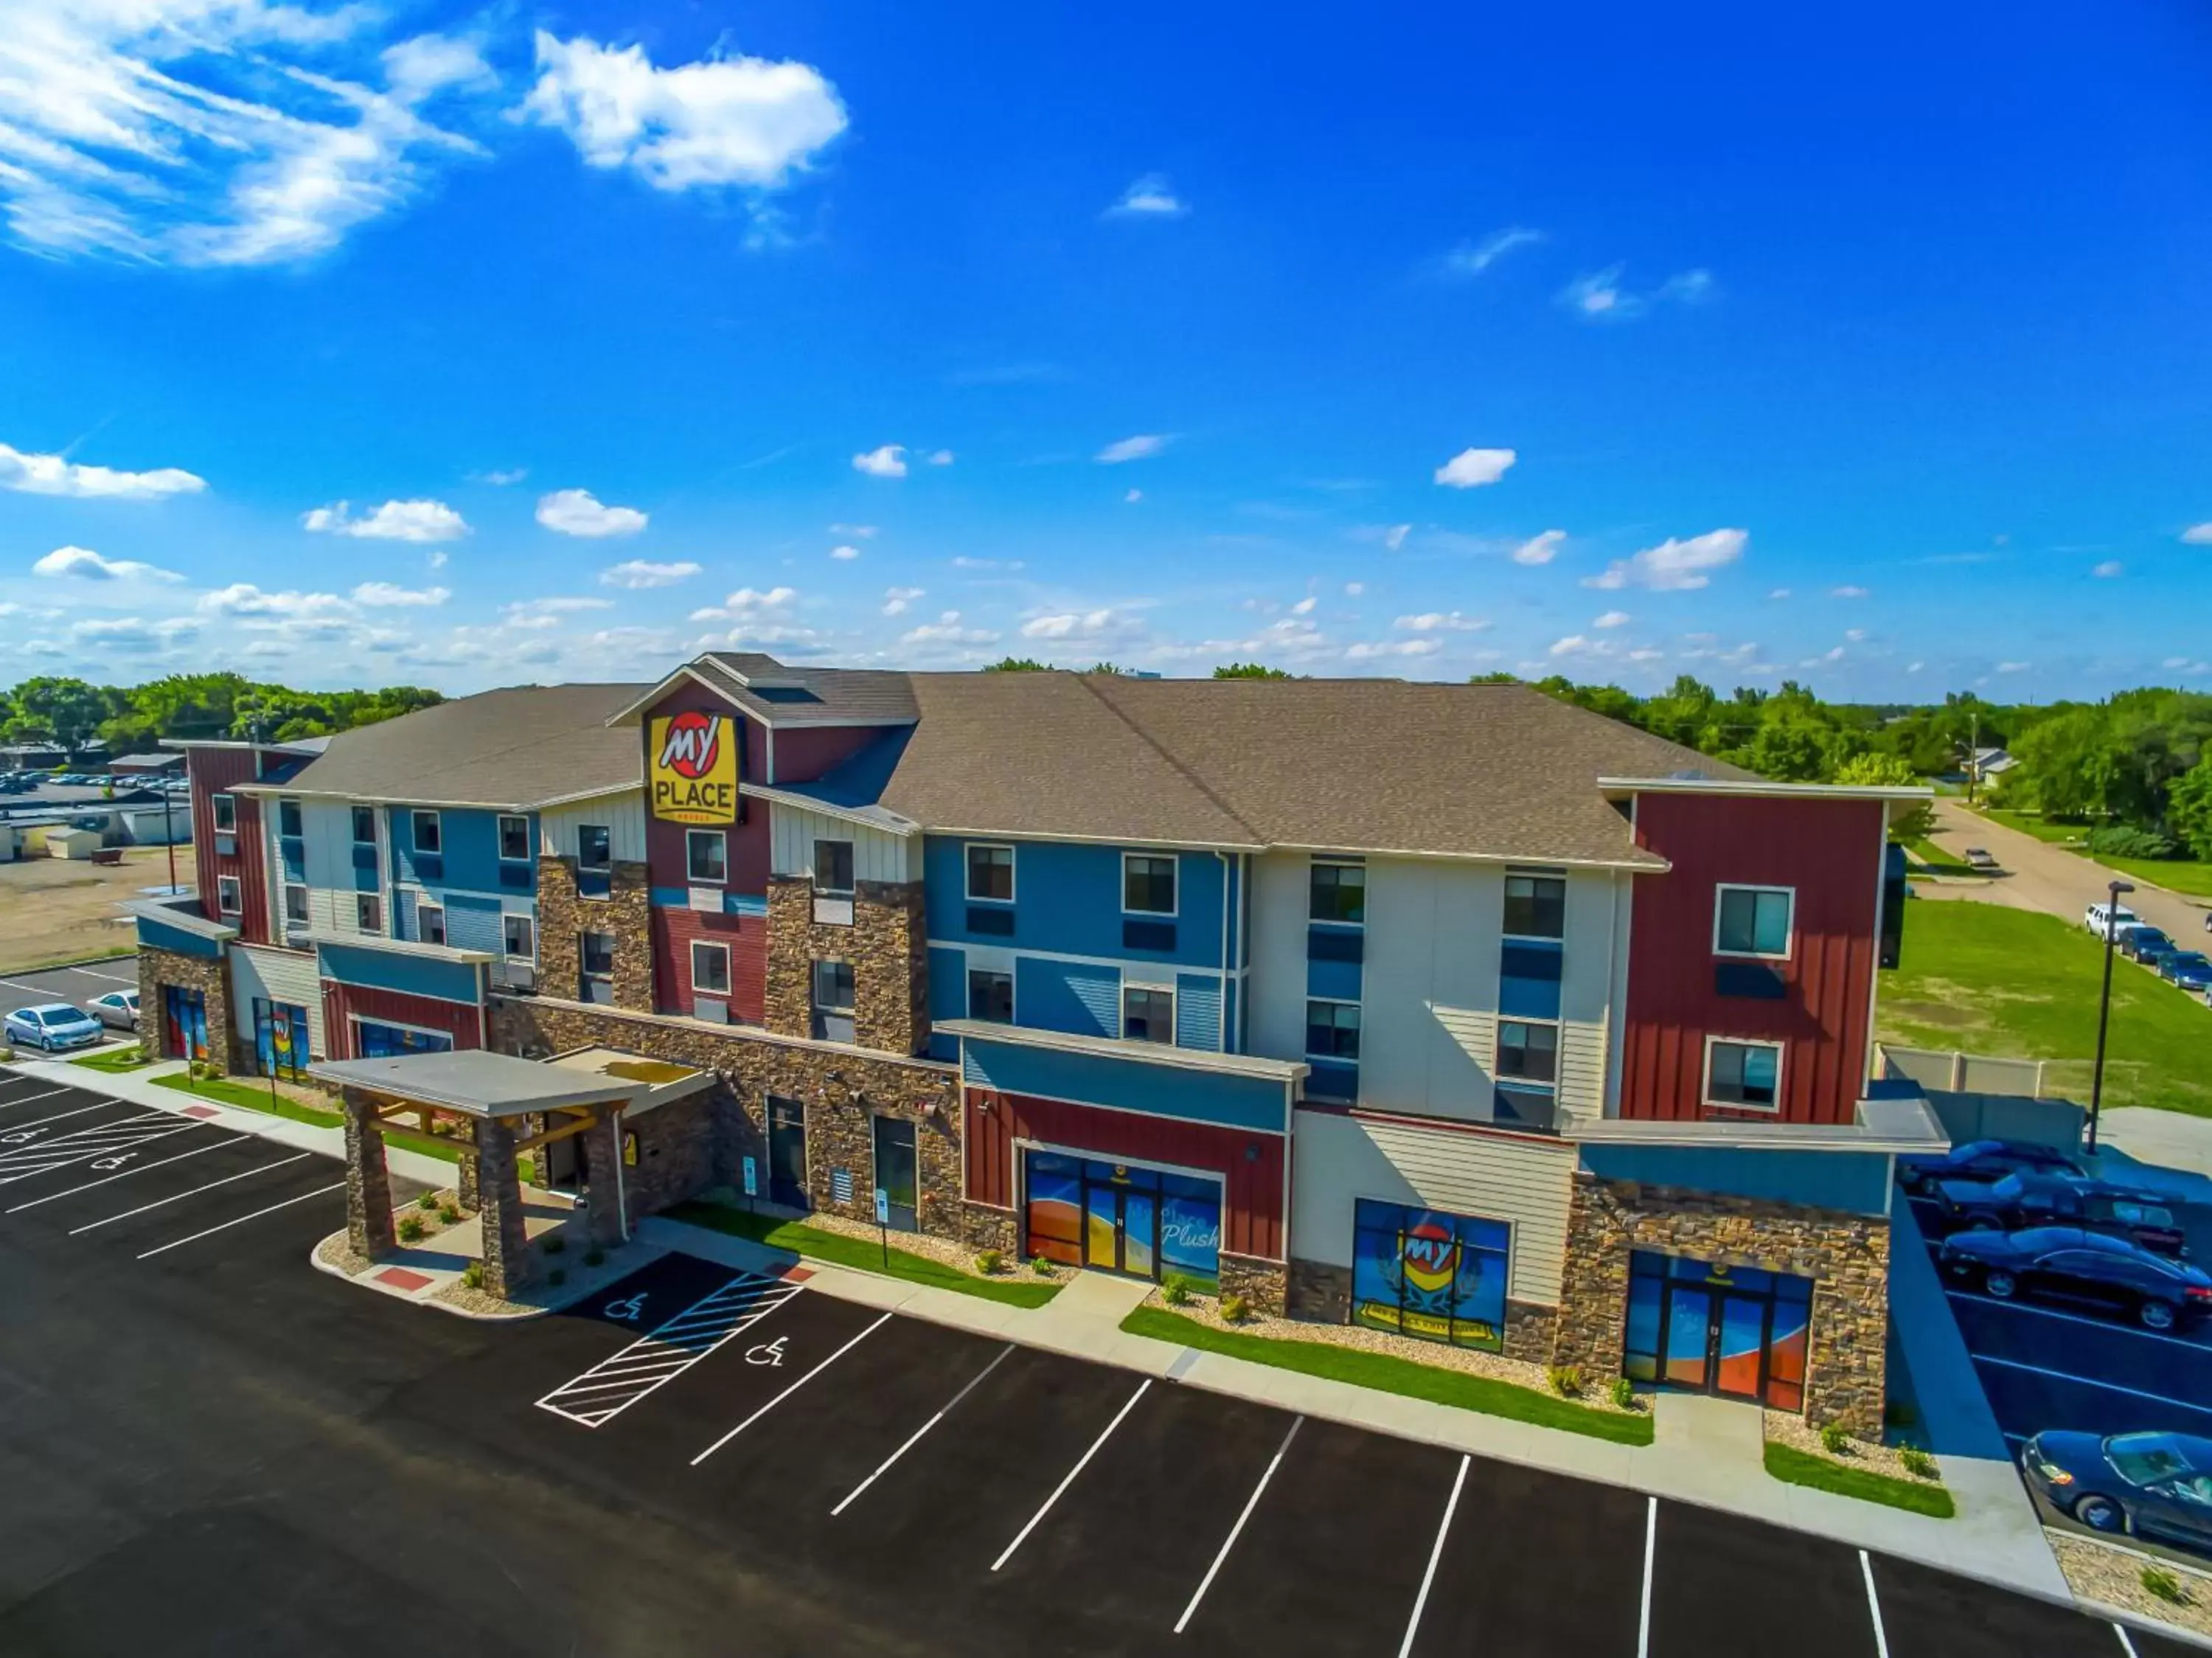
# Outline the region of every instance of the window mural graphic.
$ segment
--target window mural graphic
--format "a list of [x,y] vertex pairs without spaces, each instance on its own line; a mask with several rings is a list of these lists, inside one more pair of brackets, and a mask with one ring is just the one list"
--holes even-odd
[[1420,1338],[1495,1351],[1503,1349],[1510,1235],[1505,1222],[1362,1198],[1356,1205],[1352,1318],[1357,1322]]
[[359,1057],[365,1059],[387,1058],[415,1053],[447,1051],[453,1045],[450,1035],[363,1021],[356,1023]]
[[1218,1284],[1222,1187],[1218,1181],[1148,1167],[1033,1150],[1025,1153],[1026,1253],[1066,1264],[1115,1271],[1156,1280],[1172,1271],[1209,1290]]
[[305,1009],[258,997],[253,1000],[257,1053],[262,1074],[303,1081],[310,1061],[309,1029]]
[[1632,1257],[1623,1368],[1631,1378],[1755,1400],[1778,1410],[1802,1409],[1812,1281],[1758,1269],[1637,1252]]

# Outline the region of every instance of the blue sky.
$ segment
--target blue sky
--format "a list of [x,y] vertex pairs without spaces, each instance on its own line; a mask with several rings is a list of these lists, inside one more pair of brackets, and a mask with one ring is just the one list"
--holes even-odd
[[764,648],[791,660],[957,667],[1012,653],[1191,673],[1254,656],[1304,673],[1457,677],[1494,667],[1653,687],[1686,670],[1727,687],[1801,678],[1832,697],[2080,696],[2148,681],[2212,686],[2212,350],[2202,290],[2212,259],[2212,24],[2197,5],[1856,7],[1847,27],[1743,4],[1655,22],[1649,7],[1387,9],[655,3],[465,7],[388,0],[10,0],[0,28],[0,680],[61,671],[118,681],[216,665],[307,686],[648,677],[698,648]]

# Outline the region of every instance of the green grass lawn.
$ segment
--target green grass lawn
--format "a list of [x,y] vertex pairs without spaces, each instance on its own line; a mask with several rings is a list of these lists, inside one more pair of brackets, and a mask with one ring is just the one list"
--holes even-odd
[[1970,875],[1975,873],[1970,867],[1958,861],[1942,847],[1929,840],[1919,839],[1903,842],[1915,863],[1909,868],[1909,873],[1927,873],[1942,875]]
[[[1981,903],[1922,901],[1908,906],[1899,970],[1882,975],[1876,1033],[1889,1042],[1991,1056],[2047,1060],[2046,1090],[2087,1104],[2095,1041],[2103,947],[2081,929],[2051,917]],[[2149,1106],[2212,1116],[2212,1009],[2124,959],[2116,960],[2105,1095],[2107,1105]]]
[[[2150,859],[2095,856],[2097,863],[2171,890],[2192,896],[2212,898],[2212,863],[2187,859]],[[2077,844],[2094,826],[2085,824],[2046,823],[2039,815],[2001,808],[1976,808],[1989,819],[2049,843],[2064,844],[2087,858],[2092,856]]]
[[[154,1084],[210,1100],[320,1127],[342,1127],[343,1117],[338,1112],[317,1109],[260,1087],[231,1079],[212,1078],[192,1082],[180,1074],[150,1079]],[[461,1153],[455,1143],[441,1137],[386,1129],[384,1137],[388,1145],[398,1146],[449,1162],[458,1162]]]
[[986,1277],[963,1273],[937,1260],[892,1247],[886,1255],[879,1241],[853,1237],[798,1222],[781,1220],[719,1203],[696,1199],[670,1210],[668,1217],[817,1259],[1024,1308],[1039,1308],[1050,1301],[1062,1286],[1060,1283],[1015,1277]]
[[1770,1475],[1786,1483],[1830,1491],[1839,1495],[1881,1503],[1932,1517],[1949,1519],[1956,1511],[1951,1494],[1939,1484],[1899,1478],[1867,1470],[1838,1466],[1828,1460],[1780,1443],[1770,1442],[1765,1448],[1764,1464]]
[[85,1055],[68,1062],[73,1064],[111,1074],[118,1074],[141,1069],[155,1062],[143,1058],[136,1045],[103,1052]]
[[1991,820],[2048,843],[2057,844],[2081,840],[2094,826],[2086,824],[2046,822],[2040,814],[2004,808],[1977,806],[1972,808]]
[[1654,1434],[1649,1410],[1631,1414],[1599,1411],[1535,1390],[1457,1370],[1422,1364],[1391,1356],[1310,1341],[1272,1338],[1227,1332],[1159,1308],[1139,1308],[1120,1326],[1126,1332],[1436,1403],[1632,1445],[1650,1444]]

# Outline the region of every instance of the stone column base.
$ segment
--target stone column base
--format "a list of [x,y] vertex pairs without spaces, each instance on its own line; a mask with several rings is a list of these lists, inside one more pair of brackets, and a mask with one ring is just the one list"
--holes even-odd
[[1288,1316],[1310,1321],[1346,1325],[1351,1318],[1352,1273],[1350,1268],[1293,1258],[1289,1263],[1285,1309]]
[[970,1201],[963,1201],[959,1213],[959,1234],[963,1241],[978,1249],[996,1249],[1011,1260],[1019,1251],[1022,1240],[1019,1222],[1014,1212]]
[[1285,1312],[1288,1270],[1284,1262],[1235,1255],[1223,1250],[1218,1256],[1219,1279],[1223,1293],[1237,1295],[1245,1298],[1255,1310],[1279,1316]]

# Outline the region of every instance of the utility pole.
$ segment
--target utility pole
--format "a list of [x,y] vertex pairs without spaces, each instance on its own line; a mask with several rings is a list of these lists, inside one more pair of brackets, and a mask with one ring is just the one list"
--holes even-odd
[[2097,1154],[2103,1071],[2105,1064],[2113,959],[2117,934],[2117,916],[2121,896],[2135,890],[2132,883],[2116,880],[2109,883],[2103,980],[2093,1082],[2093,1094],[2089,1115],[2087,1151],[2092,1157]]
[[1971,725],[1966,770],[1968,781],[1967,797],[1970,804],[1974,803],[1976,786],[1978,780],[1978,708],[1970,711]]

